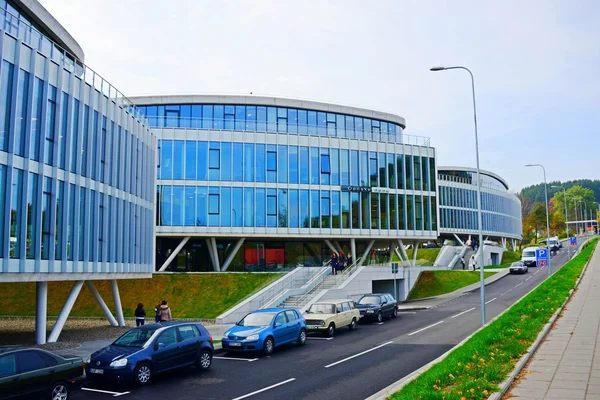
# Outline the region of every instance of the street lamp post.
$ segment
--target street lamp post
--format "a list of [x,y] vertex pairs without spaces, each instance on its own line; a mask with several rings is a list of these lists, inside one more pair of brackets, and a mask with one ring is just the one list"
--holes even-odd
[[483,327],[486,323],[485,294],[484,255],[482,224],[481,197],[481,187],[478,138],[475,92],[474,78],[472,73],[468,68],[461,66],[452,66],[448,67],[436,66],[429,69],[434,72],[455,69],[462,69],[468,72],[471,78],[474,121],[475,143],[477,182],[477,201],[478,223],[479,245],[480,284],[481,304],[481,324]]
[[546,174],[544,166],[540,164],[527,164],[526,167],[541,167],[543,171],[544,178],[545,196],[546,213],[547,225],[547,235],[546,248],[548,252],[548,278],[551,274],[551,258],[549,246],[550,233],[549,222],[548,198],[547,191],[547,185]]
[[600,213],[600,203],[595,201],[594,202],[597,206],[597,213],[595,218],[592,218],[596,220],[597,229],[596,227],[597,234],[599,234],[600,236],[600,224],[598,222],[598,213]]
[[[550,186],[553,188],[558,188],[562,189],[564,195],[565,209],[565,215],[566,233],[567,239],[569,239],[568,222],[567,202],[566,189],[562,186]],[[569,260],[571,258],[570,253],[570,241],[567,246],[568,252],[568,256]]]

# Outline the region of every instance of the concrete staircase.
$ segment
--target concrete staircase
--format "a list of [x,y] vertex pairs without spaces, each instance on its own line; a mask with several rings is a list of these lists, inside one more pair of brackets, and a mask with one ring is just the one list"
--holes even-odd
[[333,275],[329,275],[322,282],[307,293],[306,294],[291,296],[281,304],[278,306],[283,307],[296,308],[300,309],[309,303],[319,291],[335,288],[339,283],[338,276]]
[[[469,270],[469,264],[471,257],[476,253],[470,248],[472,247],[468,247],[468,249],[464,255],[465,265],[465,270]],[[462,270],[462,265],[460,262],[460,258],[459,258],[457,263],[454,265],[453,269],[458,270]]]

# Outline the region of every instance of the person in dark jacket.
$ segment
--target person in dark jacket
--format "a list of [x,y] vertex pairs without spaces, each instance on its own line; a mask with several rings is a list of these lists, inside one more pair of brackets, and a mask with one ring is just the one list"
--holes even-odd
[[352,264],[352,255],[350,252],[347,257],[347,265],[349,268]]
[[338,263],[338,257],[336,253],[333,253],[332,256],[331,261],[332,275],[335,275],[337,271]]
[[140,326],[145,324],[145,319],[146,313],[144,309],[144,307],[142,303],[138,303],[137,307],[135,311],[136,322],[136,326]]
[[155,313],[156,313],[155,317],[155,321],[156,323],[160,322],[160,308],[162,304],[162,301],[159,301],[157,305],[155,307]]
[[339,256],[338,267],[340,271],[344,270],[344,269],[346,266],[346,258],[343,252],[340,252]]

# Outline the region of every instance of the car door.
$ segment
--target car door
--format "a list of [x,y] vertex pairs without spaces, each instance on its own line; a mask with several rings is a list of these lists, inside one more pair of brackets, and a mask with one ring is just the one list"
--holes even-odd
[[278,345],[287,342],[288,330],[287,323],[288,321],[283,310],[282,312],[278,313],[274,319],[273,330],[273,335],[275,340],[275,344]]
[[8,398],[16,397],[21,395],[22,386],[18,379],[16,358],[15,354],[7,354],[0,357],[0,393]]
[[17,378],[19,383],[23,390],[23,394],[30,395],[41,393],[49,389],[53,379],[54,379],[55,369],[48,366],[47,362],[41,357],[37,351],[33,350],[29,350],[25,351],[20,351],[15,353],[17,362],[18,372]]
[[344,319],[344,326],[350,325],[352,318],[351,308],[349,302],[343,302],[341,305],[342,307]]
[[183,363],[192,363],[196,361],[200,346],[199,339],[200,334],[197,329],[194,325],[190,324],[191,325],[182,325],[177,327],[181,341],[180,344],[181,348],[182,360]]
[[285,313],[288,320],[288,341],[292,341],[297,339],[299,337],[301,326],[300,320],[298,316],[294,310],[286,310]]
[[397,307],[395,300],[391,295],[387,294],[386,297],[386,299],[388,303],[386,304],[387,308],[388,315],[392,315],[395,307]]
[[153,367],[156,372],[164,371],[177,366],[181,364],[181,348],[178,339],[178,335],[176,327],[172,327],[167,329],[158,336],[154,343],[154,352],[152,356]]

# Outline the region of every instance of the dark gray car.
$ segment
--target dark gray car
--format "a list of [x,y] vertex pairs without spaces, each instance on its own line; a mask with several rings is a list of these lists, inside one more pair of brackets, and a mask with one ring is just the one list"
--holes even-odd
[[358,309],[360,310],[361,320],[374,320],[378,322],[382,322],[383,318],[388,317],[397,318],[397,303],[393,296],[388,293],[380,293],[378,294],[369,294],[361,297],[356,304]]

